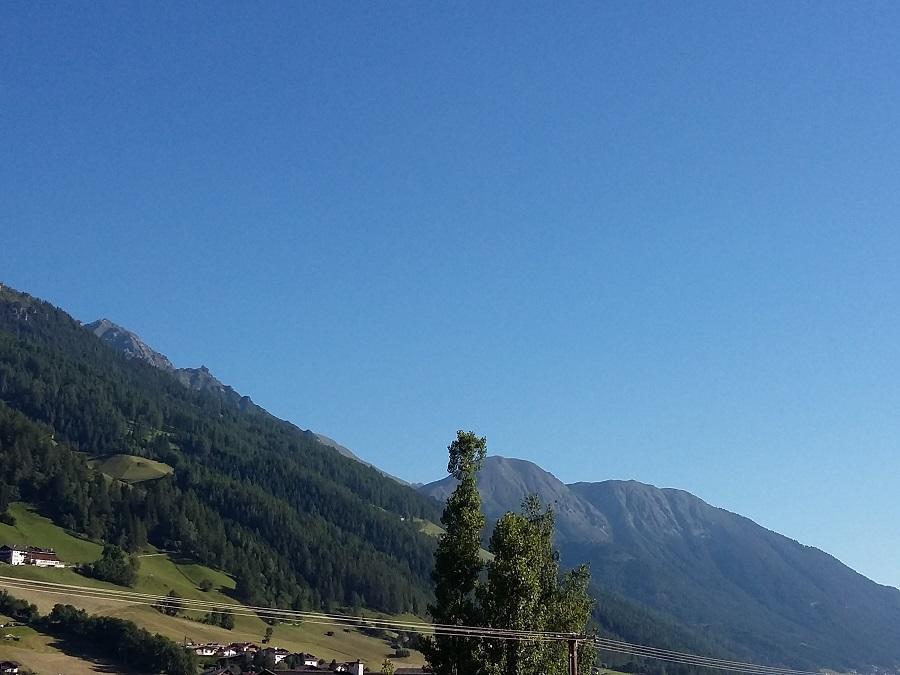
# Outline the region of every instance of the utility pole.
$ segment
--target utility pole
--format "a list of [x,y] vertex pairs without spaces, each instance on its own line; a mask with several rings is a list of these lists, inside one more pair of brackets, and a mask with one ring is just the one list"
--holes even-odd
[[578,638],[575,636],[571,636],[568,641],[568,667],[569,675],[578,675]]

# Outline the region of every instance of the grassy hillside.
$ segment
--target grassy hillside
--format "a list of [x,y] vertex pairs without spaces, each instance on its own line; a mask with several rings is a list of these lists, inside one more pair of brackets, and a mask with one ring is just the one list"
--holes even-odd
[[[267,625],[255,615],[235,615],[235,629],[229,630],[200,623],[203,612],[186,612],[180,617],[169,617],[148,606],[106,599],[80,597],[12,588],[0,578],[0,588],[6,588],[15,596],[36,604],[42,612],[49,612],[56,603],[65,602],[93,613],[128,619],[152,632],[157,632],[179,642],[185,639],[201,642],[261,641]],[[235,604],[231,594],[236,582],[227,574],[193,562],[152,550],[139,555],[140,565],[138,581],[132,591],[163,596],[172,589],[182,597],[226,604]],[[385,641],[362,634],[358,630],[306,622],[299,625],[275,625],[271,644],[292,650],[309,652],[327,660],[350,660],[359,658],[374,668],[392,651]],[[15,526],[0,525],[0,542],[21,545],[35,545],[55,548],[66,563],[89,562],[99,556],[101,546],[72,535],[38,514],[28,505],[14,502],[9,509],[17,521]],[[42,672],[96,672],[83,663],[81,671],[50,665],[67,656],[51,646],[50,639],[23,627],[30,639],[17,642],[0,640],[0,658],[11,658]],[[122,589],[111,584],[84,577],[73,570],[0,565],[0,576],[78,585],[96,588]],[[408,659],[394,659],[398,665],[419,665],[424,662],[421,654],[413,651]],[[212,590],[205,592],[198,587],[206,579],[212,584]]]
[[[40,674],[66,673],[66,675],[91,675],[97,673],[122,672],[117,667],[100,660],[90,659],[78,654],[67,653],[58,648],[54,638],[26,626],[0,628],[0,661],[9,660],[15,661]],[[0,623],[4,623],[6,619],[0,619]]]
[[88,462],[95,469],[112,478],[131,484],[157,479],[173,473],[174,469],[169,465],[159,461],[131,455],[118,454],[113,456],[93,459]]
[[[102,547],[98,544],[72,535],[37,513],[28,505],[20,503],[12,503],[7,511],[15,518],[15,525],[0,524],[0,545],[36,546],[55,549],[62,560],[68,563],[81,563],[93,561],[99,557]],[[2,566],[3,575],[16,568]]]

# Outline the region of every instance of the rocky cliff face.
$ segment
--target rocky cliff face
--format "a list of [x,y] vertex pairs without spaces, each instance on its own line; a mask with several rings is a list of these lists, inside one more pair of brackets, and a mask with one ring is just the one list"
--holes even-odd
[[110,346],[121,352],[128,358],[142,361],[152,366],[172,373],[180,383],[189,389],[209,393],[219,398],[228,404],[242,410],[258,408],[249,397],[241,395],[231,387],[222,383],[204,366],[197,368],[176,368],[169,359],[146,344],[139,336],[107,319],[102,319],[86,325],[85,327]]
[[93,332],[96,336],[128,357],[146,362],[154,367],[171,372],[175,371],[175,367],[166,356],[152,349],[134,333],[104,318],[86,325],[85,328]]

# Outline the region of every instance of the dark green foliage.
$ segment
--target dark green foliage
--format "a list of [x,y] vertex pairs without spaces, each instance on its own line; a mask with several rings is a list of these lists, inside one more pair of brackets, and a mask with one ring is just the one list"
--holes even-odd
[[[481,625],[475,594],[483,564],[480,555],[481,536],[485,521],[481,508],[481,502],[476,483],[476,474],[486,454],[486,440],[472,433],[460,430],[448,448],[449,456],[448,471],[460,482],[448,500],[441,518],[444,531],[439,540],[434,556],[434,570],[432,576],[434,582],[435,602],[427,607],[435,624],[460,625]],[[471,638],[437,635],[423,643],[425,655],[434,675],[472,675],[479,672],[482,665],[477,648],[477,641]]]
[[92,616],[69,605],[57,604],[49,615],[42,617],[36,606],[14,597],[4,590],[0,590],[0,613],[55,637],[73,641],[94,655],[110,658],[122,665],[143,672],[166,673],[173,675],[195,675],[197,668],[196,656],[168,639],[139,628],[132,621],[102,616]]
[[40,615],[36,606],[25,601],[12,596],[5,590],[0,590],[0,613],[8,616],[18,622],[29,624],[36,620]]
[[[434,501],[321,444],[314,436],[257,409],[238,410],[213,396],[184,388],[172,375],[114,352],[62,311],[26,295],[6,289],[0,290],[0,482],[14,498],[36,503],[42,512],[66,527],[134,553],[149,542],[234,574],[240,601],[304,609],[357,604],[389,612],[422,612],[428,600],[433,541],[418,531],[410,516],[436,520],[440,508]],[[163,461],[175,468],[175,474],[132,487],[106,480],[90,469],[81,453],[98,454],[129,453]]]
[[7,512],[10,503],[14,497],[14,490],[6,484],[0,483],[0,523],[11,525],[15,525],[15,519],[11,514]]
[[137,559],[129,555],[119,547],[108,543],[104,547],[100,558],[85,569],[88,574],[97,579],[124,586],[133,586],[136,581],[139,564]]
[[275,654],[271,651],[266,649],[262,649],[253,654],[253,665],[257,670],[257,672],[264,669],[273,670],[275,669]]
[[70,605],[56,604],[50,614],[33,622],[37,629],[76,643],[97,655],[113,659],[124,666],[144,672],[165,673],[172,675],[195,675],[198,666],[195,655],[169,639],[137,627],[133,622],[117,618],[102,616],[92,616]]
[[[447,502],[442,519],[445,529],[435,553],[435,602],[429,609],[436,624],[467,625],[540,632],[583,633],[590,618],[593,602],[588,591],[591,576],[584,565],[565,575],[560,575],[559,554],[553,547],[554,519],[550,509],[543,510],[536,497],[526,498],[522,513],[507,513],[498,521],[490,541],[493,559],[485,565],[480,556],[480,544],[485,521],[475,477],[486,455],[486,440],[461,430],[449,448],[450,460],[448,469],[458,483]],[[564,675],[567,671],[567,646],[560,642],[502,640],[449,636],[436,636],[422,641],[431,671],[439,675],[508,675],[531,674]],[[582,675],[590,674],[595,660],[595,651],[586,640],[578,649]],[[486,566],[486,579],[479,579]]]
[[169,616],[177,616],[183,609],[183,603],[180,598],[182,597],[173,589],[167,593],[166,599],[155,604],[154,607],[159,611]]
[[214,625],[230,630],[234,628],[234,616],[232,612],[228,610],[224,610],[214,609],[206,614],[203,619],[203,623]]
[[[507,512],[497,523],[490,541],[490,550],[495,558],[487,564],[487,582],[480,587],[478,593],[484,624],[492,627],[560,633],[583,633],[591,615],[593,601],[589,593],[590,573],[583,565],[565,575],[560,574],[559,554],[553,547],[554,520],[551,509],[543,509],[537,498],[533,496],[524,501],[522,513]],[[498,675],[516,675],[520,673],[542,673],[546,675],[564,675],[568,672],[567,647],[563,642],[530,642],[507,640],[484,640],[483,645],[488,672]],[[589,642],[582,642],[579,648],[580,671],[589,675],[595,660],[595,651]]]

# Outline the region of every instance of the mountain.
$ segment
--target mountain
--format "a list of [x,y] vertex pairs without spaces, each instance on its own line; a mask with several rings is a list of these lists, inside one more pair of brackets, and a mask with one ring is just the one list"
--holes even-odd
[[[491,523],[510,510],[517,510],[526,495],[535,494],[540,495],[542,501],[553,506],[556,516],[556,529],[557,541],[579,541],[601,543],[609,540],[609,524],[604,514],[586,500],[582,499],[554,476],[533,463],[524,460],[490,455],[478,477],[479,490],[482,498],[482,510]],[[444,502],[456,486],[456,481],[451,475],[443,479],[420,487],[419,491]]]
[[[268,415],[267,411],[254,403],[250,397],[241,394],[215,377],[205,365],[195,368],[176,368],[167,357],[149,346],[135,333],[118,325],[107,319],[100,319],[84,326],[111,347],[122,353],[126,358],[141,361],[151,366],[172,373],[179,382],[190,390],[212,395],[231,407],[243,411],[255,411]],[[311,433],[323,445],[334,449],[343,456],[375,469],[384,475],[402,484],[406,482],[382,471],[330,437],[307,430],[296,429],[302,433]]]
[[[570,565],[588,561],[597,587],[670,617],[741,657],[807,668],[829,667],[866,669],[875,666],[897,669],[900,664],[900,590],[875,584],[828,554],[766,529],[748,519],[712,506],[685,491],[659,488],[634,481],[608,481],[566,485],[531,462],[489,456],[478,478],[486,516],[491,519],[517,508],[526,494],[535,493],[555,508],[558,543],[563,561]],[[423,493],[442,499],[452,490],[453,480],[447,478],[419,488]]]
[[194,391],[207,393],[240,410],[259,409],[249,397],[241,395],[231,387],[222,383],[204,366],[197,368],[176,368],[166,356],[152,348],[133,332],[105,318],[85,325],[86,328],[106,344],[123,354],[126,358],[143,362],[151,366],[173,374],[182,385]]
[[250,410],[265,411],[254,403],[250,397],[241,395],[230,386],[224,384],[213,375],[204,365],[198,368],[180,368],[175,370],[173,374],[180,383],[192,391],[201,392],[214,396],[230,406],[243,411]]
[[[438,503],[319,442],[315,435],[259,410],[232,405],[202,369],[190,375],[161,367],[152,350],[123,329],[99,323],[93,327],[131,350],[129,357],[58,308],[24,293],[0,286],[0,520],[10,501],[34,503],[42,514],[70,530],[135,551],[149,544],[230,573],[236,579],[235,598],[249,604],[297,608],[364,607],[389,613],[423,612],[430,597],[434,539],[420,532],[418,522],[438,519]],[[124,454],[146,458],[172,467],[173,473],[132,486],[104,478],[90,460]]]
[[142,361],[168,372],[175,372],[175,367],[166,356],[152,349],[135,334],[105,318],[85,325],[86,329],[90,331],[104,342],[123,353],[126,357]]
[[322,444],[332,448],[342,455],[375,469],[387,477],[403,485],[413,487],[406,481],[384,471],[378,467],[362,459],[348,448],[340,444],[333,439],[318,433],[310,432],[315,434],[316,439]]

